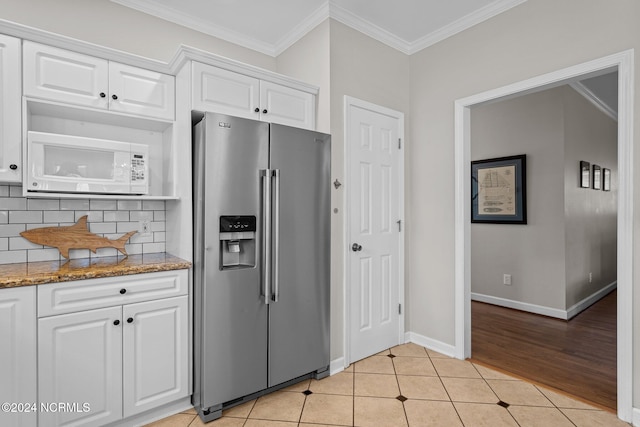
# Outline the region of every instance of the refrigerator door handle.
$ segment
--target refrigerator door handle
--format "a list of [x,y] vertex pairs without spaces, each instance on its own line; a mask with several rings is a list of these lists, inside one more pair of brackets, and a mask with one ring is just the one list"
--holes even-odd
[[270,169],[265,169],[260,171],[260,178],[262,185],[262,245],[261,276],[262,288],[265,304],[268,305],[270,300],[271,278],[271,173]]
[[272,296],[272,302],[278,302],[279,292],[279,238],[280,234],[279,230],[280,216],[280,169],[275,169],[271,172],[274,179],[273,195],[274,193],[273,210],[273,232],[272,237],[273,241],[272,258],[272,285],[274,288]]

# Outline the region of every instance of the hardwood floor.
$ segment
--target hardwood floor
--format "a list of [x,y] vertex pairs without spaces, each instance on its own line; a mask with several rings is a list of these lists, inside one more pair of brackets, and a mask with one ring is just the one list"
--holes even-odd
[[478,302],[472,302],[472,359],[517,375],[555,388],[605,407],[616,410],[617,400],[616,363],[617,293],[614,291],[569,321],[556,319]]

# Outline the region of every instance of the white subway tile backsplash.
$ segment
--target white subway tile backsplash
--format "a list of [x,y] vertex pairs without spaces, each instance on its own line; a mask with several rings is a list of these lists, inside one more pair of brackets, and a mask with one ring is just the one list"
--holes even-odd
[[104,218],[103,218],[105,222],[118,222],[129,221],[129,215],[130,217],[129,211],[105,211],[104,214]]
[[145,220],[149,221],[153,221],[154,217],[153,211],[131,211],[130,214],[130,221],[141,221]]
[[41,245],[37,245],[22,237],[9,237],[9,250],[16,250],[37,249],[41,249],[44,247]]
[[26,228],[25,224],[8,224],[6,225],[0,225],[0,237],[15,237],[19,236],[19,233],[26,230]]
[[60,210],[60,199],[27,199],[27,209],[30,210],[56,211]]
[[25,224],[34,223],[43,223],[43,211],[22,211],[19,210],[15,211],[9,211],[9,223],[12,224],[21,223]]
[[117,208],[117,201],[115,200],[90,200],[90,210],[99,210],[103,211],[110,210],[116,210]]
[[6,251],[0,252],[0,261],[2,264],[21,263],[27,262],[27,250],[18,250],[16,251]]
[[89,224],[90,233],[91,232],[96,234],[115,233],[116,231],[116,223],[106,223],[102,222],[104,223],[93,223]]
[[[57,248],[36,245],[21,237],[19,233],[24,230],[45,227],[72,226],[81,217],[87,213],[90,231],[110,239],[116,239],[129,231],[137,231],[139,221],[149,220],[152,232],[146,235],[134,234],[125,248],[129,254],[138,254],[164,252],[166,248],[165,217],[165,201],[64,199],[47,198],[27,199],[22,196],[22,186],[0,185],[0,264],[41,261],[64,260]],[[93,257],[115,256],[120,253],[114,248],[100,248],[95,254],[86,249],[70,250],[70,259]]]
[[137,231],[138,229],[138,223],[136,222],[118,222],[117,224],[117,228],[116,232],[119,233],[126,233],[132,231]]
[[143,243],[143,253],[156,253],[165,252],[165,243]]
[[156,210],[160,210],[164,211],[165,209],[165,202],[160,200],[161,201],[155,200],[145,200],[143,201],[142,202],[142,210],[146,210],[144,211],[150,210],[154,211]]
[[83,210],[88,211],[90,207],[89,200],[64,199],[60,199],[60,210]]
[[57,210],[59,211],[44,211],[44,223],[63,223],[67,222],[70,223],[74,222],[75,216],[74,211],[63,211]]
[[141,210],[142,202],[138,200],[118,200],[117,203],[117,209],[120,210],[130,210],[134,211]]
[[27,199],[23,198],[0,198],[0,210],[5,210],[9,211],[16,210],[27,210]]
[[43,249],[29,250],[27,256],[28,262],[49,261],[55,261],[60,260],[61,256],[58,250],[54,248],[46,248],[48,249]]
[[22,190],[22,186],[10,186],[9,189],[9,196],[12,197],[17,197],[21,198],[23,197]]

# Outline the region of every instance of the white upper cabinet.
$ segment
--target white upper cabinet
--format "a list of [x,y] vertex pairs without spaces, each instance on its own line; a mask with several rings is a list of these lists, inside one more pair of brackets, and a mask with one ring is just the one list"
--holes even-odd
[[20,49],[20,40],[16,38],[0,35],[0,182],[21,182],[22,178],[21,161],[21,92],[20,88],[21,72]]
[[209,111],[276,123],[302,128],[315,129],[315,96],[311,93],[205,64],[192,62],[192,106],[193,110],[205,112]]
[[261,81],[260,86],[260,98],[261,106],[260,108],[263,120],[271,122],[300,128],[311,129],[315,129],[315,97],[311,94],[284,86],[265,81]]
[[175,98],[175,86],[174,77],[168,75],[113,62],[111,62],[109,69],[110,110],[140,115],[157,117],[169,120],[174,120]]
[[50,100],[132,114],[169,120],[175,120],[175,84],[174,77],[168,75],[121,64],[53,47],[25,41],[23,47],[24,78],[23,83],[25,96]]
[[260,80],[237,73],[200,63],[193,62],[193,109],[200,111],[212,111],[235,116],[256,119],[260,119],[260,105],[259,101],[260,91]]

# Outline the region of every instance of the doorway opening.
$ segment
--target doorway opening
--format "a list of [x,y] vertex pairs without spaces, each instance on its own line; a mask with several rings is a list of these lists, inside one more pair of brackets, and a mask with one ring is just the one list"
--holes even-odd
[[576,81],[617,71],[619,108],[618,117],[618,172],[617,254],[617,373],[618,417],[625,421],[631,421],[632,415],[633,364],[632,281],[633,259],[632,231],[633,205],[632,181],[633,173],[633,136],[632,132],[633,110],[633,50],[619,53],[513,84],[456,101],[455,108],[455,164],[456,170],[455,249],[456,341],[456,357],[467,358],[471,356],[471,290],[470,197],[471,193],[470,172],[471,149],[470,120],[472,106],[515,97],[571,83]]

